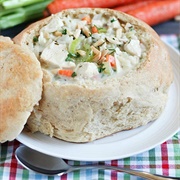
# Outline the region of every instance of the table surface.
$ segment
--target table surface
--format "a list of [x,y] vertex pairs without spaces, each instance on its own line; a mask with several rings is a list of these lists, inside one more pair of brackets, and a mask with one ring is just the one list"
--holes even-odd
[[[133,180],[143,180],[140,178],[126,174],[120,173],[114,171],[93,169],[93,170],[78,171],[67,174],[60,177],[58,176],[47,176],[35,173],[24,168],[18,163],[15,157],[14,153],[17,147],[21,145],[17,140],[0,144],[0,180],[18,180],[25,179],[60,180],[72,179],[77,180],[114,180],[118,179]],[[128,168],[137,169],[153,173],[160,174],[177,177],[177,179],[180,179],[180,132],[177,132],[175,135],[161,144],[150,150],[127,158],[101,162],[95,162],[101,164],[106,164]],[[179,23],[173,21],[169,21],[153,27],[163,40],[167,42],[173,46],[177,49],[179,48],[179,34],[180,30],[179,27]],[[0,34],[6,36],[13,37],[21,31],[25,27],[30,23],[25,23],[12,28],[6,30],[0,31]],[[90,162],[84,162],[67,160],[67,164],[68,163],[72,165],[77,165],[89,163]]]

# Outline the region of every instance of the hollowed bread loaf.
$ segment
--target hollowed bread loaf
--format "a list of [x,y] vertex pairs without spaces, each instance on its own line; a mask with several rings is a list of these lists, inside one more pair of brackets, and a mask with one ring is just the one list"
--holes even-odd
[[173,80],[172,68],[168,53],[163,43],[153,29],[143,22],[128,15],[120,12],[108,9],[98,9],[83,8],[81,9],[71,9],[62,11],[47,18],[37,22],[31,25],[14,38],[15,42],[31,50],[40,61],[44,76],[43,81],[43,95],[38,107],[37,105],[27,123],[27,127],[33,132],[39,131],[52,137],[71,142],[89,142],[125,130],[129,130],[146,124],[157,119],[161,114],[165,107],[167,101],[169,88]]

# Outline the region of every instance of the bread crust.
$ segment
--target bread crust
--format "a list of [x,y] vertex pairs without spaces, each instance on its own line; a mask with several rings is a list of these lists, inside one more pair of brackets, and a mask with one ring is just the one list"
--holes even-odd
[[56,16],[61,17],[70,14],[86,13],[87,14],[104,14],[108,16],[115,16],[122,22],[128,22],[132,24],[141,31],[148,45],[147,58],[138,68],[122,76],[113,76],[101,81],[95,82],[87,80],[83,83],[80,82],[64,84],[52,82],[47,70],[44,69],[44,85],[42,99],[39,106],[37,106],[28,121],[28,127],[34,132],[38,131],[63,140],[74,142],[87,142],[104,137],[123,130],[135,128],[146,124],[149,122],[157,119],[163,111],[167,101],[168,95],[168,90],[173,80],[172,66],[169,57],[167,50],[157,34],[153,29],[143,22],[129,15],[108,9],[97,9],[82,8],[80,9],[74,9],[66,10],[43,20],[37,22],[31,25],[14,38],[14,41],[22,46],[27,46],[39,29],[49,22],[53,18]]
[[38,104],[38,102],[41,98],[42,90],[42,72],[39,61],[37,59],[29,50],[23,49],[18,45],[13,44],[10,38],[6,37],[0,36],[0,78],[1,76],[0,85],[0,142],[10,141],[14,139],[19,135],[23,128],[35,104]]

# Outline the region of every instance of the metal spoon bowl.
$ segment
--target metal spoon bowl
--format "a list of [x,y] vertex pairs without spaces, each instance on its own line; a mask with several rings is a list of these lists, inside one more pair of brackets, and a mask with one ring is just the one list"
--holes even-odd
[[146,172],[135,170],[128,169],[107,165],[95,165],[97,164],[91,165],[71,166],[66,163],[63,159],[47,155],[34,150],[29,148],[25,146],[21,146],[17,148],[15,152],[15,156],[19,163],[24,167],[35,172],[47,175],[57,175],[62,176],[60,175],[66,174],[73,171],[84,169],[95,169],[93,168],[112,170],[125,173],[136,176],[141,177],[148,179],[154,180],[175,179],[179,179],[179,178],[163,176],[161,175],[151,174]]

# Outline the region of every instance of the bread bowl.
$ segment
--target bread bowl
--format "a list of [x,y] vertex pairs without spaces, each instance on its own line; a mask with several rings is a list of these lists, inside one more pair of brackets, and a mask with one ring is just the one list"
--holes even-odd
[[23,129],[25,124],[33,109],[34,105],[38,103],[41,98],[42,90],[42,79],[43,75],[40,64],[34,54],[29,50],[23,48],[18,45],[13,44],[13,42],[10,38],[6,37],[0,36],[0,143],[13,140],[20,134]]
[[131,16],[114,10],[97,8],[93,9],[87,8],[71,9],[65,10],[35,23],[31,25],[14,38],[14,42],[29,49],[34,53],[41,63],[44,75],[43,80],[43,91],[42,98],[38,106],[36,106],[27,123],[27,127],[33,132],[39,131],[53,137],[72,142],[89,142],[118,132],[124,130],[128,130],[139,127],[157,119],[163,111],[167,101],[169,88],[173,80],[172,68],[168,53],[159,37],[151,27],[139,20]]

